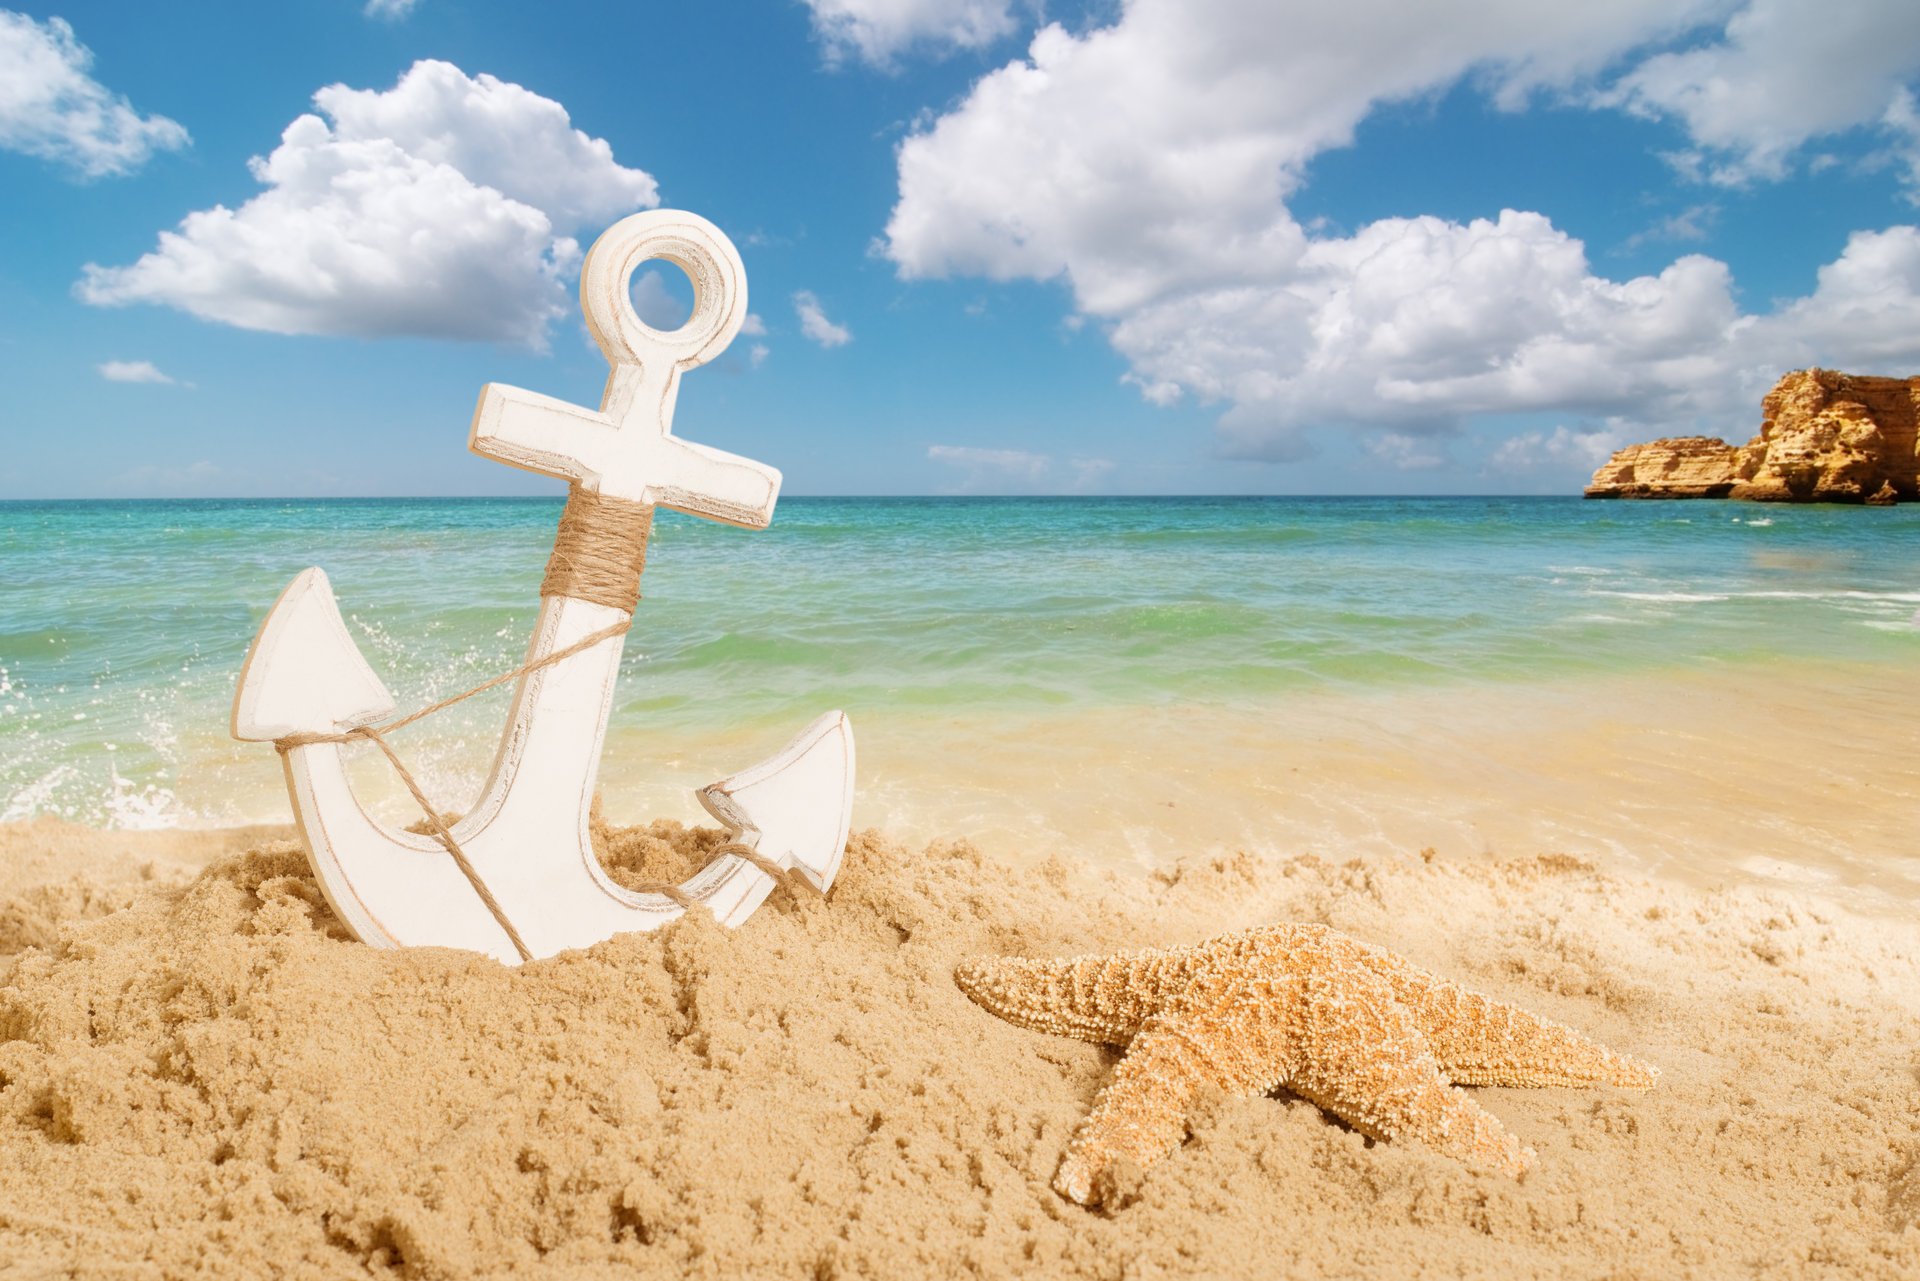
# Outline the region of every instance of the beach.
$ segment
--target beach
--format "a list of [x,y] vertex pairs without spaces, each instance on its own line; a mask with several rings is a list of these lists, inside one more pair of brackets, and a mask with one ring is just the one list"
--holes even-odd
[[[735,932],[698,918],[511,970],[456,951],[379,952],[348,939],[304,866],[271,751],[224,741],[225,704],[244,644],[279,584],[310,562],[328,567],[354,634],[405,710],[517,662],[552,504],[22,505],[0,546],[9,585],[0,677],[0,1224],[13,1276],[283,1270],[291,1275],[1294,1276],[1906,1276],[1920,1268],[1920,1113],[1911,1043],[1920,1004],[1920,858],[1908,837],[1920,790],[1908,729],[1920,713],[1920,580],[1912,515],[1701,504],[1587,507],[1548,500],[1221,500],[1061,504],[820,501],[790,505],[767,536],[668,524],[646,582],[600,779],[602,861],[618,880],[686,873],[715,842],[689,792],[770,751],[807,715],[844,706],[861,738],[854,841],[826,902],[782,890]],[[1300,1097],[1203,1097],[1182,1147],[1141,1174],[1122,1204],[1083,1210],[1047,1185],[1116,1054],[1000,1023],[952,985],[959,960],[1177,945],[1280,920],[1326,924],[1661,1067],[1655,1090],[1475,1089],[1540,1158],[1519,1181],[1356,1133]],[[502,705],[494,695],[402,739],[433,796],[457,810],[485,770]],[[352,773],[374,813],[407,823],[411,804],[368,750]],[[476,569],[461,593],[428,591],[447,563]],[[76,523],[96,530],[85,560],[62,549]]]
[[[445,949],[380,952],[343,938],[292,843],[264,843],[193,873],[186,849],[44,821],[0,833],[12,882],[0,917],[14,954],[1,984],[1,1220],[14,1276],[221,1274],[471,1276],[1481,1276],[1900,1277],[1920,1266],[1920,1102],[1913,1091],[1911,1030],[1920,1011],[1920,928],[1856,914],[1804,890],[1694,887],[1610,874],[1569,855],[1459,861],[1439,856],[1190,856],[1143,876],[1060,859],[1014,868],[957,843],[914,848],[860,834],[828,901],[779,895],[732,933],[695,916],[516,970]],[[1126,1205],[1090,1212],[1048,1188],[1064,1144],[1113,1065],[1110,1051],[1001,1024],[965,1000],[949,976],[966,955],[1055,954],[1181,942],[1273,920],[1322,922],[1582,1030],[1664,1070],[1653,1092],[1481,1089],[1474,1094],[1540,1154],[1521,1180],[1475,1171],[1413,1144],[1371,1142],[1298,1098],[1203,1097],[1178,1150],[1144,1173]],[[623,875],[685,871],[700,842],[669,830],[614,838],[606,862]]]

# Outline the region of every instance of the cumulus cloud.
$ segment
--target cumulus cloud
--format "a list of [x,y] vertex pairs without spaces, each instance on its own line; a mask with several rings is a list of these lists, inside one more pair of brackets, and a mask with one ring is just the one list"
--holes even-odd
[[1596,71],[1655,32],[1681,29],[1714,5],[1708,1],[1622,0],[1607,5],[1431,4],[1413,7],[1377,0],[1328,5],[1251,0],[1130,0],[1115,23],[1079,34],[1051,24],[1036,34],[1027,56],[981,78],[957,107],[902,142],[898,160],[900,197],[888,226],[884,248],[907,276],[971,272],[998,278],[1069,276],[1084,305],[1097,314],[1122,309],[1205,276],[1218,281],[1271,279],[1286,272],[1305,240],[1282,206],[1313,155],[1351,141],[1355,127],[1377,104],[1439,89],[1474,70],[1497,92],[1518,102],[1531,87]]
[[939,56],[959,50],[982,48],[1012,33],[1017,27],[1012,0],[807,0],[814,30],[831,65],[850,57],[880,68],[891,67],[899,55],[913,48]]
[[1726,186],[1785,176],[1794,155],[1808,140],[1890,120],[1902,101],[1911,102],[1909,84],[1920,71],[1920,7],[1907,0],[1852,0],[1840,6],[1809,0],[1751,0],[1730,17],[1718,37],[1696,47],[1650,55],[1593,97],[1596,104],[1617,106],[1644,117],[1673,120],[1685,129],[1692,145],[1671,157],[1683,171]]
[[[1920,360],[1920,330],[1885,327],[1913,312],[1920,285],[1907,278],[1910,228],[1856,237],[1811,297],[1763,317],[1742,313],[1724,263],[1687,254],[1659,273],[1617,282],[1593,271],[1584,245],[1539,213],[1511,210],[1461,223],[1432,217],[1386,218],[1338,236],[1303,229],[1286,206],[1313,155],[1351,141],[1355,125],[1380,103],[1438,90],[1470,76],[1503,106],[1518,107],[1546,86],[1566,96],[1617,66],[1645,69],[1647,42],[1671,39],[1728,10],[1724,3],[1565,6],[1485,3],[1287,5],[1279,16],[1270,0],[1129,0],[1111,24],[1075,34],[1056,24],[1038,32],[1027,56],[981,78],[959,104],[904,140],[897,153],[899,196],[880,247],[903,277],[1058,278],[1129,363],[1126,379],[1156,405],[1188,398],[1218,406],[1225,453],[1278,460],[1308,453],[1312,427],[1339,424],[1412,440],[1453,431],[1468,416],[1555,411],[1586,419],[1629,417],[1679,431],[1750,419],[1757,396],[1787,363]],[[1388,442],[1377,447],[1400,465],[1432,457],[1432,450]],[[1684,237],[1710,216],[1702,205],[1662,230]]]
[[367,0],[364,9],[365,16],[393,21],[397,21],[406,17],[417,7],[419,0]]
[[1617,422],[1603,426],[1580,428],[1558,425],[1551,432],[1535,431],[1524,432],[1503,440],[1488,457],[1488,470],[1510,474],[1530,472],[1547,467],[1591,471],[1634,438],[1634,432],[1625,424]]
[[803,336],[825,348],[835,348],[846,344],[852,340],[852,331],[828,318],[817,298],[812,292],[803,290],[793,294],[793,303]]
[[570,233],[658,203],[657,185],[649,173],[617,164],[608,143],[574,128],[561,104],[486,74],[473,78],[446,62],[421,61],[386,92],[329,86],[314,95],[320,114],[303,114],[289,125],[273,153],[250,161],[251,173],[266,189],[234,210],[219,206],[190,214],[137,262],[120,268],[87,264],[75,293],[96,306],[155,302],[238,327],[296,334],[406,335],[515,343],[542,349],[550,321],[572,310],[565,281],[578,267],[580,246]]
[[173,385],[177,381],[162,371],[150,361],[114,361],[100,363],[96,368],[100,375],[108,381],[127,383],[143,383]]
[[1815,291],[1754,322],[1758,339],[1752,346],[1755,354],[1766,354],[1778,368],[1826,364],[1861,370],[1873,369],[1899,373],[1920,360],[1920,227],[1897,226],[1882,230],[1853,232],[1839,258],[1819,268]]
[[65,20],[55,17],[42,24],[23,14],[0,9],[0,148],[55,161],[88,178],[131,173],[157,151],[179,149],[191,142],[186,128],[162,115],[140,115],[124,96],[112,92],[88,74],[94,58]]

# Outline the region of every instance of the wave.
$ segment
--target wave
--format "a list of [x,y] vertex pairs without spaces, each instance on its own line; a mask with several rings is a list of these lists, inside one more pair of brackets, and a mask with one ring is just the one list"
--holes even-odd
[[1671,591],[1657,592],[1605,589],[1593,589],[1590,594],[1657,603],[1716,603],[1731,599],[1731,594]]

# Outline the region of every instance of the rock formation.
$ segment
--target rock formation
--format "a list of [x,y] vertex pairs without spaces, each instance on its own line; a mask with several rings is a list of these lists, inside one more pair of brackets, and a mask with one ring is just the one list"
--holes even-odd
[[1585,493],[1587,497],[1628,498],[1723,498],[1729,496],[1737,481],[1735,467],[1739,450],[1720,439],[1702,436],[1661,439],[1622,448],[1597,470]]
[[1709,437],[1668,438],[1620,449],[1597,470],[1585,493],[1590,498],[1733,498],[1760,501],[1873,503],[1879,505],[1920,497],[1920,378],[1870,377],[1815,369],[1787,373],[1764,398],[1760,433],[1742,447]]

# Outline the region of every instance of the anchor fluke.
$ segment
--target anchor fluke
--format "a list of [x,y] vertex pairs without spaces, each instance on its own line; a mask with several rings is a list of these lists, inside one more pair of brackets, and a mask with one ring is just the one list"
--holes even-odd
[[854,741],[850,723],[844,712],[834,711],[817,718],[775,756],[700,790],[696,795],[706,810],[764,857],[792,868],[823,894],[830,887],[842,860],[850,825],[855,759]]
[[298,575],[275,602],[253,642],[240,675],[230,731],[239,741],[271,741],[299,734],[335,733],[379,720],[393,711],[395,703],[387,689],[363,658],[344,624],[325,572],[313,567]]

